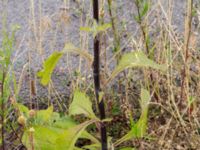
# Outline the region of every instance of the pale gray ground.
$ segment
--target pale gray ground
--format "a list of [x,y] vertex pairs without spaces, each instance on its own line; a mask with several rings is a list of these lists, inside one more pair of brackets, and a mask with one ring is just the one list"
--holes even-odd
[[[17,58],[14,62],[15,70],[18,78],[22,71],[23,66],[30,61],[30,66],[31,72],[36,73],[41,67],[41,55],[45,58],[51,54],[55,50],[62,50],[66,42],[71,42],[79,47],[80,45],[80,34],[79,30],[80,24],[80,15],[83,15],[84,19],[90,13],[91,15],[91,0],[85,0],[82,2],[83,6],[78,6],[74,0],[70,0],[69,10],[66,13],[61,9],[66,7],[63,2],[63,0],[41,0],[41,14],[39,8],[40,4],[40,0],[34,0],[35,16],[36,28],[39,26],[38,21],[39,23],[40,13],[43,19],[48,22],[50,19],[51,28],[46,33],[42,34],[43,38],[41,43],[42,47],[43,54],[40,54],[40,48],[39,44],[38,39],[36,40],[33,33],[34,27],[34,20],[31,13],[31,0],[8,0],[7,8],[3,9],[2,0],[0,3],[0,12],[7,10],[7,16],[8,28],[13,24],[19,24],[22,28],[17,32],[16,39],[17,43],[15,47],[15,54],[14,58]],[[132,0],[118,0],[118,18],[122,21],[128,22],[126,32],[135,36],[137,27],[133,17],[134,10],[135,8]],[[58,67],[56,73],[54,73],[53,79],[56,88],[60,94],[69,92],[69,88],[67,87],[68,79],[68,74],[61,71],[60,70],[61,67],[67,70],[67,58],[65,57],[61,62]],[[177,30],[177,32],[183,31],[184,27],[184,16],[185,0],[174,0],[173,11],[174,9],[173,18],[173,23],[172,23]],[[29,99],[29,82],[28,72],[25,72],[23,82],[23,87],[20,91],[20,97],[24,99]],[[37,95],[43,97],[46,95],[46,89],[39,86],[37,82]],[[60,15],[62,14],[70,17],[70,23],[65,23],[60,20]],[[78,60],[75,58],[71,58],[74,60],[71,60],[74,68],[78,65]],[[167,0],[160,0],[161,3],[163,3],[163,8],[166,9],[167,7]],[[92,47],[92,43],[89,39],[89,49],[93,48]],[[122,39],[122,43],[125,43],[127,39]],[[159,2],[155,0],[155,4],[153,7]],[[111,35],[110,37],[109,41],[112,41]],[[81,7],[85,8],[81,11]],[[109,21],[108,17],[106,21]],[[2,23],[0,26],[2,29]],[[29,53],[31,57],[29,59]],[[153,23],[154,18],[152,18]]]

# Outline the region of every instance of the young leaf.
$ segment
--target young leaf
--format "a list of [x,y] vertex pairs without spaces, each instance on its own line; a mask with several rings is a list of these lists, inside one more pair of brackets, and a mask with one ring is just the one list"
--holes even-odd
[[37,73],[37,76],[41,78],[41,84],[45,86],[50,82],[51,76],[54,69],[56,65],[59,60],[63,55],[63,52],[59,52],[57,51],[53,53],[53,55],[52,53],[48,59],[47,57],[47,61],[46,59],[43,65],[43,70]]
[[122,71],[128,68],[137,67],[144,67],[148,68],[150,67],[154,69],[161,70],[159,71],[164,71],[166,70],[166,66],[165,65],[161,65],[156,63],[152,60],[151,60],[141,51],[136,51],[134,52],[133,52],[123,55],[118,65],[114,70],[111,75],[110,79],[108,79],[108,81],[106,82],[108,82],[114,78],[116,76]]
[[111,24],[110,23],[106,23],[101,25],[97,25],[99,24],[94,20],[93,22],[93,26],[91,27],[80,27],[81,32],[82,31],[91,32],[93,35],[94,38],[99,32],[104,32],[111,27]]
[[96,117],[92,109],[92,104],[88,97],[87,98],[86,94],[77,90],[74,92],[74,96],[73,101],[70,106],[69,109],[69,115],[78,115],[83,114],[90,118],[96,118]]
[[108,24],[98,25],[96,21],[94,22],[93,33],[93,37],[96,37],[97,34],[101,32],[104,32],[111,27],[111,24]]

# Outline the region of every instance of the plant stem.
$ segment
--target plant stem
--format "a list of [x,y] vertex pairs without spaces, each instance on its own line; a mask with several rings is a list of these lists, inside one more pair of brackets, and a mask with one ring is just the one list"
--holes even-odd
[[[105,119],[105,109],[104,102],[103,100],[99,101],[100,82],[100,68],[99,70],[100,64],[100,52],[99,43],[100,43],[99,39],[99,35],[97,34],[94,38],[94,56],[93,69],[94,83],[95,89],[96,101],[97,101],[100,114],[100,120]],[[103,122],[100,124],[101,140],[102,146],[102,150],[107,150],[107,138],[106,127]],[[93,17],[96,21],[98,24],[99,20],[99,5],[98,0],[93,0]]]
[[135,4],[136,6],[138,17],[139,21],[138,19],[138,23],[140,26],[140,28],[142,32],[143,39],[145,43],[145,48],[148,56],[149,58],[150,52],[149,48],[148,39],[147,41],[148,36],[146,32],[146,28],[145,30],[146,26],[146,24],[144,25],[142,21],[142,18],[140,10],[140,5],[139,7],[140,3],[138,0],[136,0]]
[[5,150],[5,145],[4,130],[4,87],[5,75],[4,68],[3,70],[2,80],[1,91],[1,123],[2,125],[1,130],[2,144],[2,150]]
[[[135,3],[137,13],[138,17],[138,21],[137,21],[139,25],[140,29],[142,33],[143,40],[145,45],[145,49],[148,57],[149,58],[151,59],[150,46],[149,48],[148,37],[149,35],[147,29],[148,26],[146,25],[148,24],[143,22],[143,18],[141,14],[141,8],[140,3],[142,3],[138,0],[136,0]],[[154,88],[156,83],[155,80],[156,80],[151,70],[150,73],[150,81],[152,81],[151,86],[151,88]],[[159,95],[155,92],[154,92],[153,96],[158,103],[159,100]]]
[[[108,0],[108,9],[111,21],[112,28],[114,35],[114,52],[118,52],[120,48],[120,39],[118,35],[118,31],[117,31],[115,23],[115,19],[113,15],[112,8],[112,0]],[[117,61],[119,61],[120,56],[120,52],[117,56]]]
[[188,0],[187,7],[187,14],[185,22],[185,28],[184,45],[184,64],[182,74],[181,92],[181,94],[180,108],[182,107],[182,103],[184,100],[184,99],[188,100],[188,91],[189,85],[188,81],[187,77],[188,79],[188,75],[189,69],[188,71],[188,66],[187,62],[188,64],[189,54],[189,42],[191,34],[192,20],[192,12],[193,4],[193,0]]

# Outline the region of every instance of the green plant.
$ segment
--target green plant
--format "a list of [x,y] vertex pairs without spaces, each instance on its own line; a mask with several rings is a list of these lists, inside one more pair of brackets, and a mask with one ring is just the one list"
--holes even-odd
[[6,147],[5,140],[5,130],[6,132],[5,126],[7,121],[7,117],[9,114],[10,109],[6,108],[9,107],[5,104],[8,102],[11,92],[10,94],[10,84],[12,80],[12,64],[11,57],[13,53],[14,47],[13,49],[15,38],[15,33],[19,28],[19,26],[17,25],[12,26],[11,33],[10,35],[8,30],[7,32],[6,25],[6,20],[4,17],[4,25],[2,33],[2,36],[3,38],[0,50],[0,69],[1,67],[0,74],[0,103],[1,109],[0,113],[1,117],[1,141],[2,149],[5,150],[5,145]]
[[[81,124],[77,124],[69,115],[66,115],[61,117],[58,113],[54,112],[53,111],[53,107],[51,106],[49,107],[45,110],[30,110],[25,106],[17,103],[13,105],[20,113],[19,119],[20,118],[24,118],[23,124],[20,124],[24,126],[24,131],[22,139],[23,144],[29,149],[34,150],[32,149],[40,150],[38,149],[47,150],[53,150],[57,149],[64,150],[71,150],[76,149],[76,148],[75,144],[78,138],[82,138],[92,140],[90,141],[94,143],[98,146],[99,142],[96,138],[86,131],[85,130],[86,127],[91,124],[97,121],[98,120],[92,119]],[[72,113],[70,110],[68,114],[74,114],[72,109]],[[76,107],[72,106],[73,108],[78,109],[78,104]],[[34,115],[30,115],[33,114],[34,111]],[[76,102],[76,97],[75,100]]]
[[[146,57],[145,54],[140,51],[138,52],[132,52],[128,54],[125,54],[119,62],[119,64],[113,72],[107,82],[116,77],[119,73],[125,69],[135,67],[143,67],[147,68],[150,67],[154,69],[165,71],[166,70],[166,66],[157,64],[151,60]],[[97,124],[101,124],[105,121],[102,118],[98,119],[93,111],[92,106],[92,104],[87,96],[83,93],[78,90],[77,89],[74,93],[74,98],[69,108],[69,115],[78,115],[83,114],[89,118],[90,118],[90,122],[82,123],[85,125],[86,123],[86,126],[82,126],[82,124],[79,125],[83,127],[80,131],[83,131],[86,127],[88,125],[96,122]],[[115,146],[117,146],[125,141],[129,140],[133,138],[140,138],[144,136],[145,136],[146,132],[147,125],[148,105],[150,100],[150,96],[147,90],[142,89],[141,94],[141,103],[140,101],[142,111],[141,112],[141,116],[139,120],[133,125],[130,132],[119,140],[114,143]],[[54,68],[57,65],[55,65],[61,57],[66,51],[71,52],[71,50],[67,50],[67,48],[71,49],[74,47],[72,47],[67,46],[62,52],[54,52],[44,63],[44,69],[38,73],[38,76],[41,77],[41,82],[44,86],[50,82],[50,78]],[[65,132],[66,136],[64,134],[62,138],[62,140],[67,139],[67,135],[70,133]],[[59,146],[60,145],[64,144],[61,149],[66,149],[66,146],[64,142],[63,143],[59,143]],[[76,136],[74,143],[79,137],[80,136]],[[88,148],[92,146],[93,148],[94,144],[86,147]],[[98,145],[96,149],[100,149],[100,145]],[[84,56],[90,56],[90,54],[86,54],[88,55],[83,55]],[[81,56],[83,54],[81,52],[80,54]],[[80,133],[75,133],[78,134]]]
[[[69,114],[61,117],[57,112],[53,112],[53,107],[51,106],[45,110],[29,110],[26,106],[16,103],[15,102],[14,106],[20,113],[18,122],[20,118],[20,124],[24,127],[24,131],[22,139],[24,145],[31,150],[35,149],[36,150],[42,149],[43,150],[52,150],[56,149],[65,150],[71,150],[78,149],[75,144],[79,138],[83,139],[87,139],[91,141],[91,144],[82,146],[82,149],[86,149],[97,150],[101,148],[100,141],[94,136],[85,130],[86,128],[93,123],[97,123],[110,121],[110,119],[101,120],[96,117],[92,109],[92,104],[89,99],[84,93],[77,89],[74,93],[74,97],[72,102],[69,107]],[[144,89],[142,89],[141,94],[141,102],[140,100],[141,108],[141,116],[139,120],[134,124],[130,132],[120,139],[113,143],[113,146],[117,147],[122,143],[129,140],[133,138],[137,138],[144,137],[146,134],[147,123],[148,107],[150,99],[151,99],[149,93]],[[89,119],[82,123],[78,124],[70,117],[83,114]]]

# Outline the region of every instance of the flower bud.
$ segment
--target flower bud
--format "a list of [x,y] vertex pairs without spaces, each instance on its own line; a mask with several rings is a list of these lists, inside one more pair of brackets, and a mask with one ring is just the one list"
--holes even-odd
[[24,126],[26,123],[26,118],[22,115],[20,116],[19,116],[17,120],[20,125]]
[[35,130],[32,126],[29,130],[29,132],[33,133],[34,131],[35,133]]
[[33,109],[29,111],[29,117],[32,118],[36,115],[35,109],[34,111]]

